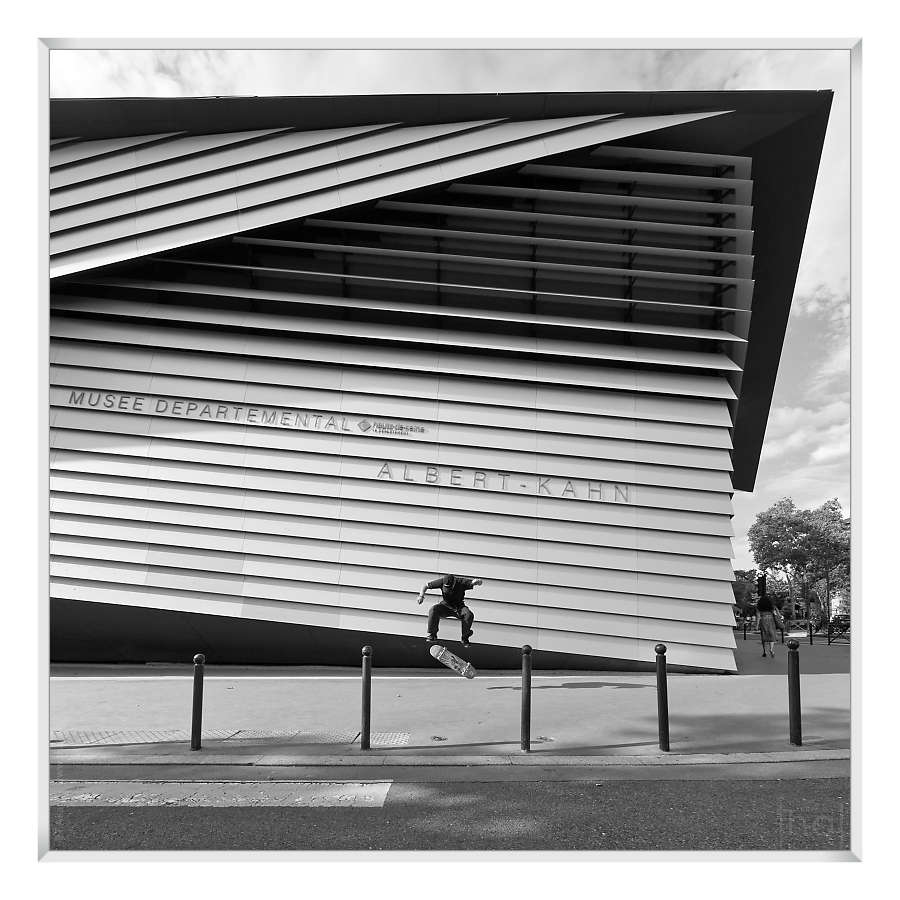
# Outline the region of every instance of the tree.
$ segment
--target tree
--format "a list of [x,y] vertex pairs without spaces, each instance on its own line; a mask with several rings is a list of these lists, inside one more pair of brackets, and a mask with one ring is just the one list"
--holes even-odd
[[[738,613],[743,616],[752,616],[756,614],[756,604],[759,598],[757,588],[759,571],[755,569],[734,569],[735,578],[732,583],[734,602]],[[783,608],[788,600],[789,593],[786,581],[773,574],[767,574],[766,594],[779,609]],[[786,614],[788,618],[793,617],[793,609]]]
[[735,579],[732,583],[735,605],[742,616],[751,615],[756,611],[753,603],[756,584],[756,570],[734,570]]
[[839,597],[844,607],[849,611],[851,600],[851,589],[850,566],[845,566],[835,570],[832,586],[832,598]]
[[842,509],[837,499],[831,499],[816,509],[808,511],[809,527],[806,538],[810,575],[818,586],[823,597],[823,608],[826,618],[830,621],[832,596],[836,588],[849,588],[850,556],[850,519],[844,517]]
[[803,511],[796,506],[791,498],[783,498],[759,514],[747,534],[754,559],[761,570],[783,578],[787,583],[790,602],[794,600],[795,593],[798,589],[806,602],[806,586],[804,577],[808,563],[808,545],[806,541],[807,524],[804,520]]
[[790,498],[784,498],[758,514],[747,534],[755,561],[761,570],[784,579],[787,585],[789,602],[794,603],[795,592],[799,592],[808,618],[810,614],[810,603],[813,592],[819,596],[823,612],[829,619],[831,614],[831,598],[838,585],[843,586],[849,577],[850,555],[850,519],[844,517],[839,501],[832,499],[815,509],[799,509]]
[[794,613],[793,608],[790,603],[790,591],[786,579],[779,578],[773,572],[767,575],[767,594],[774,604],[777,607],[784,612],[786,607],[791,607],[785,614],[787,618],[793,618]]

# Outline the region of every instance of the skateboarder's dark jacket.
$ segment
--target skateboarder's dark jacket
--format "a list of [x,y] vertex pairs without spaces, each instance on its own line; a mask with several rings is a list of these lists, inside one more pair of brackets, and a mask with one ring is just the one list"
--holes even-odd
[[465,605],[465,593],[475,586],[475,580],[453,575],[445,575],[430,582],[425,587],[430,590],[440,587],[442,591],[442,603],[456,612]]

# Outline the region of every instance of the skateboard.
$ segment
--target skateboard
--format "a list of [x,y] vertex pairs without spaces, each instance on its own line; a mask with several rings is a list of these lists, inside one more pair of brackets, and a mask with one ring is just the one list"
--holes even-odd
[[429,652],[436,660],[457,673],[467,678],[471,679],[475,677],[477,673],[475,668],[468,662],[457,656],[441,645],[437,644],[431,646]]

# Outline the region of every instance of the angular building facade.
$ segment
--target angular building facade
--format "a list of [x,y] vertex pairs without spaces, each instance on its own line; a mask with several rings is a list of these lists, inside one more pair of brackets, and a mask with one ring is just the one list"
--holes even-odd
[[[382,665],[424,665],[425,619],[414,597],[422,583],[446,571],[485,579],[470,601],[477,618],[471,660],[486,666],[514,664],[520,645],[534,646],[537,666],[647,667],[660,640],[674,666],[733,672],[732,492],[753,487],[830,104],[828,92],[55,101],[51,105],[50,585],[52,656],[56,659],[171,659],[204,648],[212,662],[351,663],[369,641]],[[458,636],[453,620],[442,624],[442,639]]]

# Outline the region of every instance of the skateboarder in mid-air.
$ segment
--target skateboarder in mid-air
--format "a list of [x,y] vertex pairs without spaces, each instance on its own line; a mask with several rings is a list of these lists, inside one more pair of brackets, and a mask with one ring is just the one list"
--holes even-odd
[[444,575],[422,586],[417,603],[422,604],[427,590],[441,588],[443,600],[431,607],[428,617],[428,631],[427,642],[432,643],[437,642],[437,633],[440,619],[451,616],[461,620],[462,644],[468,646],[470,637],[473,632],[472,626],[475,616],[465,604],[465,593],[484,582],[480,579],[471,579],[456,575]]

